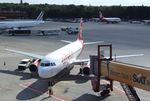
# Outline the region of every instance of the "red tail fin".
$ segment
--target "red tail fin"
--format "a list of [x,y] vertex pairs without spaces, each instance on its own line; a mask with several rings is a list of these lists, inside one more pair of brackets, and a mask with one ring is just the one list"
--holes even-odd
[[83,26],[83,21],[81,17],[80,22],[80,27],[77,38],[78,40],[82,40],[82,36]]

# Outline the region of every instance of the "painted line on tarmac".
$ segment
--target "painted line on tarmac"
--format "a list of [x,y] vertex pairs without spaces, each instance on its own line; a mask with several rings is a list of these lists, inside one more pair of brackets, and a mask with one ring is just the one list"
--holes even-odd
[[[31,83],[32,84],[34,82],[30,83],[32,82],[27,82],[23,84],[19,84],[20,86],[31,90],[37,93],[43,94],[47,96],[49,96],[48,91],[46,92],[45,93],[39,90],[35,89],[31,87],[29,87]],[[53,95],[50,96],[57,100],[62,101],[72,101],[68,98],[67,98],[64,96],[57,95],[55,92]],[[28,85],[27,86],[27,84],[28,84]]]
[[6,89],[7,90],[13,90],[13,88],[3,87],[5,88],[0,87],[0,90]]

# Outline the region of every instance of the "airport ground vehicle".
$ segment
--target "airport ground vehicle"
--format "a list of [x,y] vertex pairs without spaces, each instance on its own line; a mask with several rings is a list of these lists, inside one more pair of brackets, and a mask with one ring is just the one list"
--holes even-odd
[[22,59],[18,65],[18,70],[20,71],[24,70],[29,67],[30,63],[31,63],[31,59]]
[[66,30],[67,34],[77,34],[79,31],[80,30],[76,27],[68,27]]
[[67,27],[66,26],[62,26],[61,29],[61,31],[66,31]]
[[68,27],[62,26],[61,29],[61,31],[66,31],[68,35],[69,34],[77,34],[79,32],[79,28],[77,27],[70,27],[72,26]]
[[9,29],[11,30],[8,30],[8,34],[10,35],[14,35],[12,36],[17,35],[31,35],[31,30],[25,29],[15,29],[17,30],[13,29]]
[[39,30],[39,34],[44,36],[45,35],[59,35],[60,33],[60,29],[56,28],[52,29],[43,29]]

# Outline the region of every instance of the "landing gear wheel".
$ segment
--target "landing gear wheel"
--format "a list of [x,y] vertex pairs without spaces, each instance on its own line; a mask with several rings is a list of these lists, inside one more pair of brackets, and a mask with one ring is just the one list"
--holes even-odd
[[107,95],[111,92],[109,90],[104,90],[105,94]]
[[79,73],[80,74],[82,74],[82,70],[83,72],[82,68],[80,68]]
[[105,92],[103,90],[100,94],[101,96],[105,96]]

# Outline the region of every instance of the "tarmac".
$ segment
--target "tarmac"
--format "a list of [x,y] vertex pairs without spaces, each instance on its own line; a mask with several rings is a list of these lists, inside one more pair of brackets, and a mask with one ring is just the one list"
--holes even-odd
[[[0,35],[0,96],[1,94],[0,100],[5,101],[16,101],[20,100],[29,101],[121,101],[128,101],[126,96],[119,83],[120,82],[114,82],[114,90],[107,96],[101,97],[99,93],[96,93],[92,90],[91,81],[89,78],[78,74],[79,70],[79,66],[75,66],[68,74],[72,76],[65,76],[58,82],[53,86],[53,90],[54,94],[50,97],[48,96],[47,87],[47,83],[49,79],[41,79],[37,77],[32,77],[28,69],[22,72],[17,72],[17,66],[21,59],[26,58],[32,58],[28,57],[14,53],[9,52],[4,49],[9,48],[37,54],[46,55],[46,54],[66,45],[67,44],[60,41],[61,40],[65,40],[72,41],[76,40],[77,35],[69,35],[62,31],[59,35],[54,35],[42,36],[38,35],[24,36],[18,36]],[[149,52],[150,50],[150,34],[149,25],[139,24],[130,24],[126,22],[122,22],[118,24],[108,24],[96,22],[85,22],[83,26],[83,38],[85,42],[98,41],[103,41],[106,43],[111,43],[113,46],[113,54],[119,55],[138,54],[144,54],[144,56],[140,57],[123,58],[116,60],[123,62],[131,64],[143,66],[150,69],[150,62],[149,64],[150,56]],[[41,29],[46,29],[59,28],[62,26],[79,26],[79,23],[71,23],[59,22],[47,21],[46,23],[35,27],[30,29],[35,31]],[[79,59],[84,59],[89,58],[89,55],[97,55],[97,45],[86,45],[84,50]],[[150,93],[146,91],[136,88],[138,94],[141,100],[142,101],[149,101]],[[101,80],[102,83],[108,83],[104,80]]]

